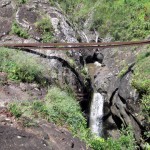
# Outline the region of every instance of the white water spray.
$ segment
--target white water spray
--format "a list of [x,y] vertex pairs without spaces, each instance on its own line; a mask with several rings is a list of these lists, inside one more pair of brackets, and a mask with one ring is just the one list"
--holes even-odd
[[103,112],[103,108],[104,100],[103,96],[99,93],[94,93],[91,105],[90,116],[90,126],[92,133],[93,133],[97,136],[102,136],[103,120],[102,122]]

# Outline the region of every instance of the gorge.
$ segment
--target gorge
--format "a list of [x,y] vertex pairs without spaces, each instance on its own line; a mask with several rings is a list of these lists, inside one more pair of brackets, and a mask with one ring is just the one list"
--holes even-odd
[[[67,51],[48,50],[46,51],[40,48],[30,48],[14,50],[5,48],[0,48],[0,102],[2,117],[4,112],[9,116],[14,116],[13,121],[8,121],[9,126],[14,125],[18,134],[20,129],[19,125],[25,123],[25,131],[34,133],[46,141],[45,148],[49,149],[64,150],[68,150],[73,149],[78,150],[83,149],[106,150],[119,150],[126,149],[133,150],[137,147],[143,149],[148,150],[149,146],[149,107],[143,107],[143,104],[149,106],[150,68],[150,49],[149,45],[143,45],[139,46],[133,46],[112,48],[86,49],[75,50],[71,49]],[[102,20],[94,20],[97,14],[92,13],[91,10],[98,10],[98,0],[88,13],[83,9],[87,4],[74,6],[75,2],[71,1],[64,3],[59,1],[37,0],[17,1],[19,0],[1,0],[0,9],[0,43],[43,43],[48,42],[55,43],[60,42],[64,43],[95,42],[110,42],[117,39],[122,40],[127,39],[128,35],[124,35],[124,27],[120,32],[116,24],[118,31],[116,35],[113,26],[109,27],[109,22]],[[145,30],[142,28],[140,33],[144,34],[146,40],[149,30],[146,25]],[[83,19],[79,14],[74,16],[75,11],[79,13],[80,6],[82,8]],[[107,28],[105,30],[103,26],[97,27],[97,24],[101,24],[102,21]],[[108,30],[110,27],[110,34],[103,35],[103,31]],[[3,123],[0,123],[0,129],[4,130]],[[65,4],[68,4],[70,9],[66,9]],[[4,149],[8,150],[7,146],[3,145]],[[79,137],[74,139],[73,135]],[[132,39],[136,34],[132,34]],[[138,34],[137,29],[134,33]],[[3,109],[7,109],[6,113]],[[4,134],[0,134],[1,138]]]

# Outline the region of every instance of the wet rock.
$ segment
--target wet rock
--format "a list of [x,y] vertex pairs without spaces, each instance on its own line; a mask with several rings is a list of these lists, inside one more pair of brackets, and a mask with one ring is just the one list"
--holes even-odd
[[[103,63],[107,66],[101,67],[97,70],[97,71],[94,76],[94,83],[95,89],[101,93],[102,94],[104,93],[105,102],[104,103],[104,115],[103,119],[104,123],[104,135],[108,136],[110,135],[115,138],[119,135],[119,131],[117,130],[122,127],[122,123],[126,128],[129,124],[133,129],[133,131],[136,139],[140,144],[140,139],[142,135],[143,125],[143,121],[139,121],[141,120],[139,116],[140,110],[139,95],[137,91],[133,88],[131,84],[134,67],[134,59],[135,55],[127,51],[126,52],[120,51],[115,52],[114,53],[115,49],[105,49],[100,52],[104,55],[103,59]],[[122,63],[125,63],[130,64],[127,70],[123,76],[119,77],[118,73],[121,69],[122,67]],[[117,132],[114,135],[113,132]]]
[[97,52],[96,50],[93,56],[93,60],[95,61],[99,61],[97,62],[102,63],[104,58],[104,55],[97,50]]

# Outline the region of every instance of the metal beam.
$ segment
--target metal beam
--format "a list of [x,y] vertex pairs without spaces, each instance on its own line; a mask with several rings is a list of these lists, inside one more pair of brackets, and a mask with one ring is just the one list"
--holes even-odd
[[12,44],[6,43],[0,44],[0,47],[17,48],[17,49],[20,48],[30,48],[35,49],[52,50],[61,50],[78,49],[86,49],[103,48],[107,48],[123,46],[132,46],[139,45],[150,44],[150,40],[146,40],[142,41],[136,41],[120,42],[109,42],[105,43],[107,42],[99,43],[101,42],[97,43],[16,43]]

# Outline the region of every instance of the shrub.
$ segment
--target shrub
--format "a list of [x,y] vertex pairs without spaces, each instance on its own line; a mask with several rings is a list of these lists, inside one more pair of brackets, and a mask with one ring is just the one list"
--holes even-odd
[[150,94],[146,95],[145,94],[142,98],[141,103],[142,101],[142,111],[147,121],[147,123],[150,123]]
[[[141,114],[145,117],[146,129],[145,134],[146,132],[146,138],[149,138],[150,136],[149,130],[150,120],[150,60],[150,50],[148,46],[145,51],[145,48],[144,51],[138,55],[136,64],[133,77],[132,84],[140,93],[141,95],[141,106],[142,110]],[[148,145],[147,145],[148,147],[150,146]],[[145,149],[147,149],[146,147]]]
[[37,58],[27,54],[26,53],[15,50],[3,48],[1,48],[0,51],[0,71],[9,73],[8,74],[8,78],[12,80],[17,80],[25,82],[32,82],[36,81],[40,83],[39,78],[41,79],[41,78],[45,71],[41,63],[39,63]]
[[29,35],[27,31],[19,26],[15,21],[12,25],[11,31],[13,32],[11,33],[18,35],[18,36],[26,39],[29,38]]
[[107,138],[109,139],[105,140],[101,138],[98,137],[93,139],[91,142],[92,148],[95,150],[107,150],[105,149],[112,150],[127,150],[125,149],[131,150],[135,150],[137,148],[133,133],[132,129],[129,127],[125,129],[124,128],[122,129],[120,134],[121,134],[119,138],[117,139]]
[[89,20],[89,27],[91,30],[95,30],[99,31],[100,36],[105,38],[107,34],[109,34],[114,37],[112,38],[115,40],[131,40],[142,39],[146,37],[150,34],[150,1],[148,0],[127,0],[129,1],[123,0],[110,0],[112,1],[106,0],[75,0],[77,1],[69,0],[62,1],[60,0],[56,0],[60,5],[60,6],[64,11],[70,18],[74,25],[78,26],[78,28],[84,28],[85,19],[86,20],[88,20],[90,15],[93,14],[93,20]]
[[27,3],[28,0],[18,0],[16,1],[20,4],[24,4]]
[[16,103],[14,103],[10,105],[9,108],[10,112],[17,118],[18,118],[22,115],[22,111],[21,110]]
[[144,52],[139,55],[137,61],[134,72],[133,80],[132,81],[132,85],[141,93],[145,93],[145,94],[150,92],[150,60],[149,62],[150,58],[150,52],[149,50],[146,52]]
[[53,34],[54,30],[50,20],[48,17],[45,17],[40,20],[41,21],[36,22],[35,27],[36,25],[37,30],[42,34],[42,41],[44,42],[48,42],[52,41],[54,37],[53,38]]

